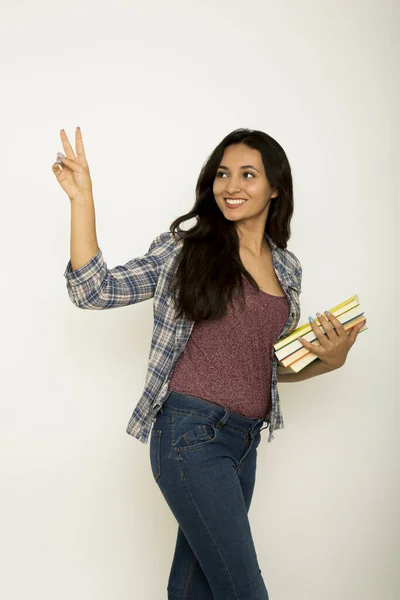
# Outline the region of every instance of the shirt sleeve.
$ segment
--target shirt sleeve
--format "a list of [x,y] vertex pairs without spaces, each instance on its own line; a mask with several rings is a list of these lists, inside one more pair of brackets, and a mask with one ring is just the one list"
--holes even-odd
[[73,272],[70,259],[64,273],[68,293],[71,300],[78,308],[100,310],[120,307],[145,301],[153,297],[158,279],[159,270],[163,262],[173,250],[172,233],[165,232],[158,235],[152,242],[147,253],[143,256],[132,259],[125,264],[109,269],[104,259],[101,249],[88,263]]
[[300,261],[296,255],[291,251],[287,249],[287,253],[290,255],[292,263],[294,277],[295,277],[297,288],[299,293],[301,293],[302,289],[301,290],[302,282],[302,265]]

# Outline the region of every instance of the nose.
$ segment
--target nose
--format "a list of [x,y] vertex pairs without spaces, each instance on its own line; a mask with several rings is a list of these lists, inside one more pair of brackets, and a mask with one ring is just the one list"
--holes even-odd
[[233,176],[230,181],[230,185],[231,184],[227,189],[227,195],[235,194],[235,193],[241,189],[241,187],[239,183],[239,178],[237,181]]

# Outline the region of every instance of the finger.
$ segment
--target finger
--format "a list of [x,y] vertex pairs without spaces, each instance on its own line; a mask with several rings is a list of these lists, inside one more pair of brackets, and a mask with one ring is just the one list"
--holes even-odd
[[323,354],[323,351],[320,344],[319,340],[317,340],[312,343],[311,343],[306,340],[302,338],[298,338],[299,340],[305,348],[319,357]]
[[53,172],[57,177],[58,178],[62,171],[57,162],[55,163],[53,163],[52,168]]
[[333,326],[328,320],[325,314],[323,316],[322,314],[317,312],[316,314],[321,325],[323,329],[326,333],[327,338],[333,341],[337,338],[337,334]]
[[[58,162],[53,163],[52,168],[53,171],[57,177],[57,178],[64,173],[65,175],[68,168],[66,165],[62,165],[63,168],[61,168],[61,166],[59,162],[57,161]],[[62,159],[58,157],[58,160],[60,160]]]
[[329,321],[339,337],[345,337],[343,336],[348,334],[347,333],[339,319],[338,319],[328,311],[325,311],[324,314]]
[[63,165],[67,166],[69,168],[73,171],[79,173],[83,173],[83,167],[77,163],[74,159],[59,157],[59,160],[61,160]]
[[68,158],[75,158],[75,154],[73,149],[63,128],[60,132],[61,139],[62,141],[63,147]]
[[356,326],[352,328],[348,336],[350,343],[352,346],[357,337],[359,332],[366,323],[366,320],[363,321]]
[[81,131],[79,127],[77,127],[75,134],[76,142],[76,146],[77,156],[83,159],[87,162],[84,148],[82,135]]
[[309,321],[314,332],[321,346],[325,348],[328,343],[328,339],[327,338],[316,323],[311,317],[309,317]]

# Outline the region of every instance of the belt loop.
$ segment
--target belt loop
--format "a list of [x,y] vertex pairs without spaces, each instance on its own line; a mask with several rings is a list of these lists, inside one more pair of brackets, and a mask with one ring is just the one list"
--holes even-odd
[[263,421],[264,420],[260,419],[256,421],[251,428],[250,432],[253,433],[253,431],[258,429],[260,426],[260,428],[256,435],[261,431],[263,423]]
[[224,408],[225,412],[223,416],[220,420],[216,425],[217,428],[222,428],[225,424],[229,417],[229,412],[226,408],[225,410]]

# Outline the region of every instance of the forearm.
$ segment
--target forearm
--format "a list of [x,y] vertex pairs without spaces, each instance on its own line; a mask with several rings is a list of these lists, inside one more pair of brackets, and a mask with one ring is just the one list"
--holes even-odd
[[317,358],[316,360],[315,360],[297,373],[287,373],[283,374],[277,373],[277,382],[297,382],[301,381],[323,374],[333,371],[328,365]]
[[71,226],[70,249],[71,266],[73,271],[88,263],[99,251],[99,247],[97,242],[95,218],[95,212],[93,196],[91,195],[83,198],[71,200]]

